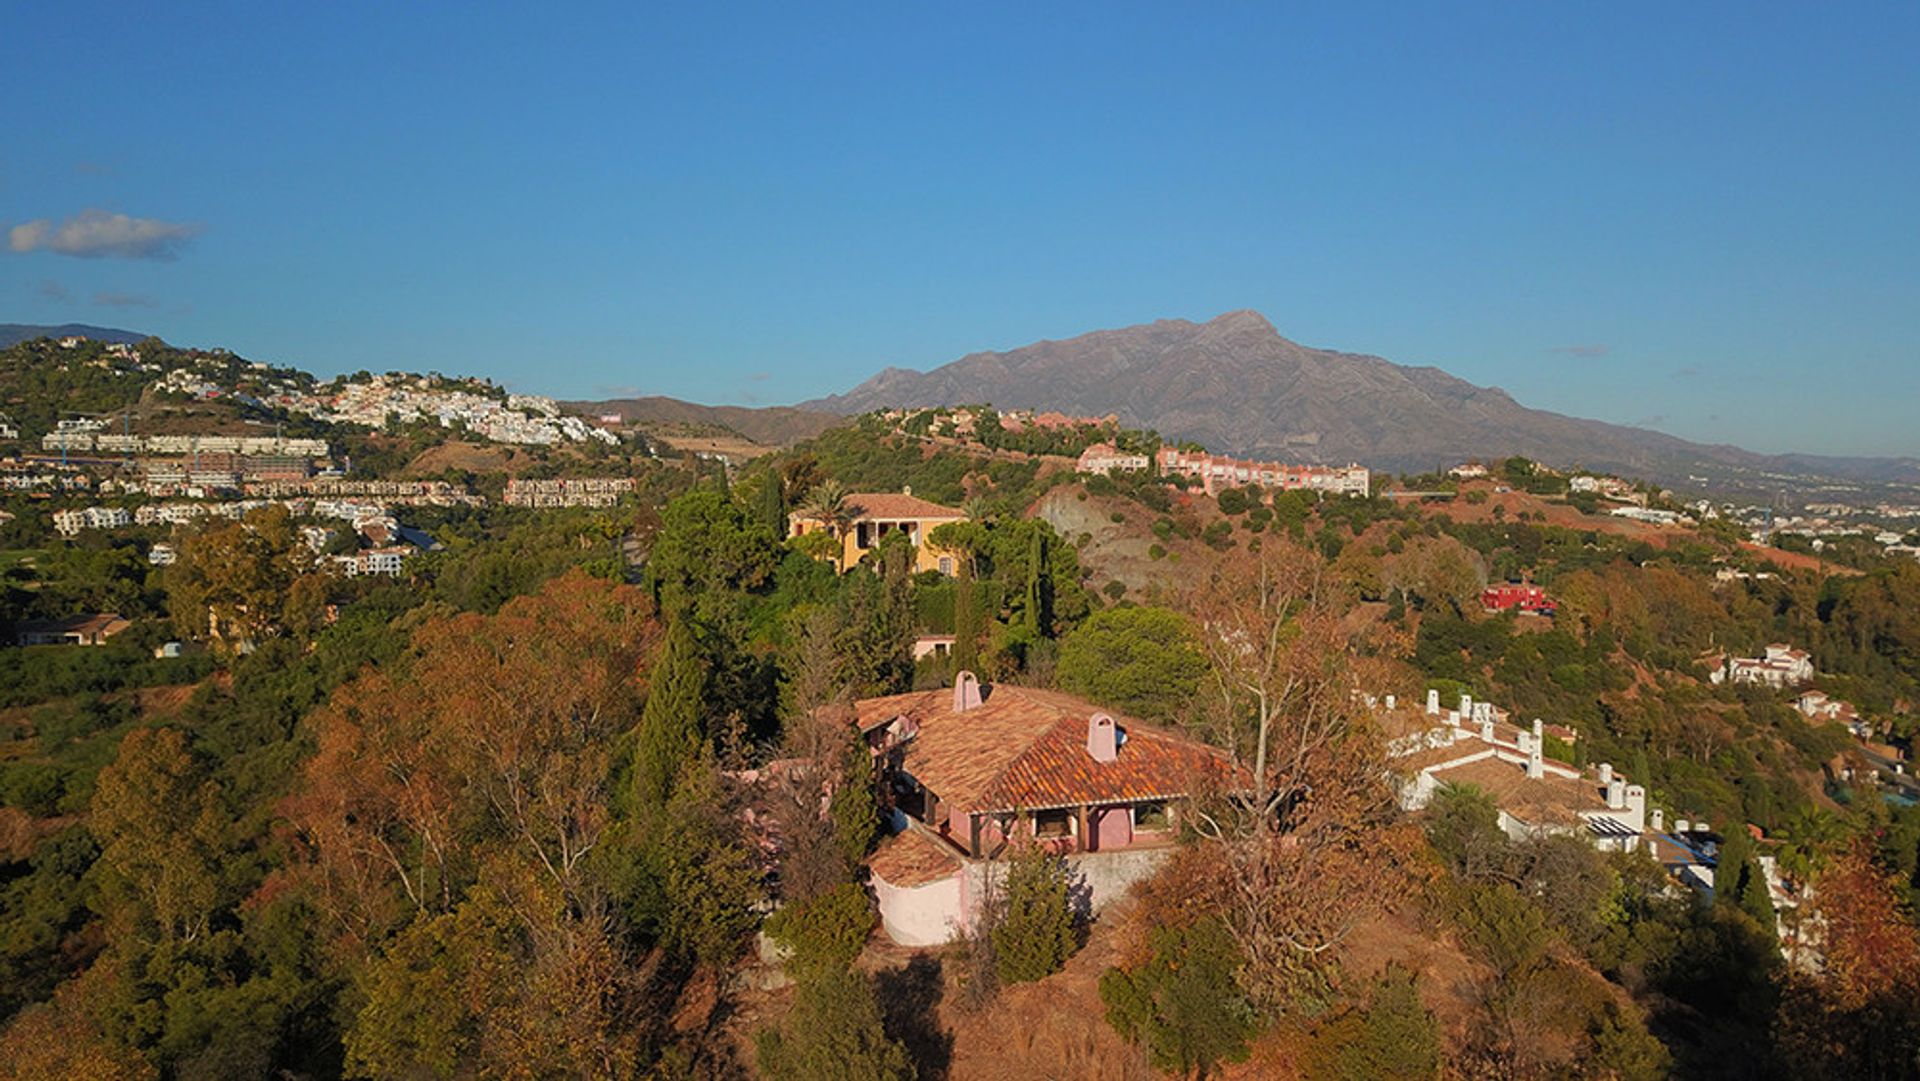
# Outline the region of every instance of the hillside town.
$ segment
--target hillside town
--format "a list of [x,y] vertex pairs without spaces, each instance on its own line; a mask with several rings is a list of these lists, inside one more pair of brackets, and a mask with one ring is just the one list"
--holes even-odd
[[[765,456],[542,460],[529,473],[366,471],[338,444],[257,435],[143,436],[92,423],[7,464],[8,659],[45,681],[101,663],[230,702],[304,679],[328,688],[292,713],[329,747],[370,734],[473,754],[495,712],[517,727],[550,695],[560,717],[618,716],[593,743],[509,751],[552,778],[632,732],[632,797],[698,826],[700,866],[729,877],[648,918],[680,935],[707,918],[727,921],[708,965],[749,987],[793,988],[785,922],[831,896],[861,920],[847,935],[872,962],[979,982],[1006,1003],[1190,902],[1224,912],[1242,873],[1231,824],[1262,800],[1317,873],[1265,880],[1263,918],[1299,920],[1331,957],[1400,940],[1413,919],[1434,967],[1484,996],[1500,994],[1502,956],[1476,937],[1487,919],[1554,945],[1525,963],[1575,1019],[1557,1039],[1596,1056],[1595,1017],[1563,988],[1596,981],[1638,1012],[1611,1016],[1665,1056],[1699,1055],[1688,1039],[1664,1044],[1648,1025],[1695,991],[1671,974],[1640,988],[1607,975],[1618,948],[1640,972],[1672,973],[1684,936],[1739,933],[1787,979],[1821,979],[1840,949],[1828,912],[1850,896],[1817,838],[1863,815],[1905,821],[1920,794],[1907,765],[1920,728],[1910,677],[1833,627],[1876,611],[1861,588],[1906,589],[1907,564],[1861,548],[1844,575],[1792,547],[1754,546],[1749,525],[1782,526],[1765,508],[1689,504],[1656,485],[1517,459],[1424,476],[1214,455],[1097,417],[978,409],[860,419]],[[1301,766],[1262,767],[1207,717],[1259,718],[1255,641],[1298,647],[1312,689],[1275,711],[1270,750]],[[291,812],[327,860],[348,860],[324,798],[381,799],[310,756],[286,783]],[[969,945],[1028,918],[1057,921],[1031,970],[1001,970]],[[1579,882],[1605,882],[1637,939],[1603,947]],[[108,779],[121,766],[81,760],[21,729],[17,760]],[[44,798],[0,758],[0,799],[23,815],[57,811],[67,784]],[[1058,892],[1015,917],[994,898],[1034,882]],[[145,691],[46,691],[31,709]],[[530,857],[469,830],[460,842],[506,862]],[[1095,1012],[1083,1037],[1124,1048],[1121,1034]],[[665,861],[672,835],[652,833],[641,850]],[[764,663],[774,683],[728,682]],[[1708,962],[1719,979],[1745,970],[1743,961]],[[1891,538],[1856,531],[1825,549]],[[1342,852],[1413,854],[1349,862]]]

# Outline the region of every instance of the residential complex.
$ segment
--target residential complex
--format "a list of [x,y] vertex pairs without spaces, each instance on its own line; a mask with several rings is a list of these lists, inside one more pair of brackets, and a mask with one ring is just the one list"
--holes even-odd
[[1226,488],[1251,486],[1282,490],[1306,490],[1363,497],[1370,494],[1370,470],[1357,464],[1341,467],[1298,465],[1240,460],[1201,452],[1190,452],[1163,445],[1156,456],[1156,463],[1162,475],[1179,475],[1199,480],[1209,495]]
[[63,426],[42,436],[42,451],[187,456],[207,454],[294,456],[312,459],[328,456],[329,450],[325,440],[272,436],[190,435],[147,435],[114,433],[89,427],[71,426],[71,422],[62,422]]
[[460,389],[429,377],[376,375],[366,382],[347,384],[331,397],[316,396],[289,407],[329,421],[383,428],[390,420],[401,423],[432,422],[446,429],[459,425],[495,442],[540,445],[596,440],[617,445],[619,437],[578,417],[562,415],[554,399],[530,395],[500,395],[481,384],[469,384],[476,389]]
[[615,505],[622,497],[636,490],[638,481],[630,477],[602,477],[594,478],[550,479],[534,480],[510,479],[506,485],[502,500],[506,505],[529,507],[606,507]]
[[75,536],[85,530],[115,528],[127,526],[133,522],[132,514],[125,508],[95,506],[69,509],[53,512],[52,519],[55,530],[65,536]]

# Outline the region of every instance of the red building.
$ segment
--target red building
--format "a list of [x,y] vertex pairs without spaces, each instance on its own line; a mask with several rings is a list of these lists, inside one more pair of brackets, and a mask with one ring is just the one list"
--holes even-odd
[[1557,603],[1548,597],[1540,587],[1521,583],[1507,583],[1490,587],[1483,591],[1481,598],[1483,606],[1488,610],[1499,611],[1514,609],[1524,612],[1549,616],[1555,615]]

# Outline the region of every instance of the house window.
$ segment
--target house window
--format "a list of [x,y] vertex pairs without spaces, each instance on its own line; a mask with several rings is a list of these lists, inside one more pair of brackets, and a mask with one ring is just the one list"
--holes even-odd
[[942,575],[951,576],[954,574],[954,565],[952,557],[948,556],[940,556],[938,562],[938,567],[939,571]]
[[1063,809],[1036,812],[1034,819],[1035,836],[1044,840],[1071,837],[1072,819],[1070,811]]
[[1172,824],[1171,815],[1168,805],[1165,801],[1153,801],[1132,805],[1134,829],[1151,831],[1171,829]]

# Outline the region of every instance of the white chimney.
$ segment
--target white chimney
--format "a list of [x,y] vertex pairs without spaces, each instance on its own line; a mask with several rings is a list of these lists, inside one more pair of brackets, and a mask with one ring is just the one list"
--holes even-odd
[[1495,728],[1494,723],[1490,717],[1482,720],[1479,727],[1480,737],[1483,741],[1490,743],[1494,741],[1495,737]]
[[1646,822],[1646,791],[1641,785],[1627,785],[1624,794],[1629,826],[1637,832],[1643,830]]
[[1461,717],[1460,711],[1456,710],[1448,710],[1448,725],[1457,727],[1460,723]]
[[1464,692],[1460,695],[1459,702],[1459,712],[1464,716],[1472,716],[1473,700],[1470,694]]
[[1392,694],[1387,694],[1384,699],[1385,705],[1385,709],[1390,712],[1395,711],[1397,704],[1397,700],[1396,696]]
[[1651,827],[1654,832],[1664,832],[1664,814],[1663,810],[1657,808],[1651,811]]
[[1440,699],[1438,689],[1430,689],[1427,693],[1426,711],[1428,715],[1437,716],[1440,712]]
[[973,672],[964,670],[957,674],[953,692],[953,712],[962,713],[978,707],[982,704],[982,697],[978,680]]
[[1099,762],[1107,764],[1116,760],[1118,747],[1117,727],[1113,717],[1103,713],[1096,713],[1089,720],[1087,739],[1087,748],[1089,755]]
[[1528,758],[1527,769],[1527,776],[1532,779],[1540,779],[1544,777],[1543,745],[1537,733],[1527,743]]
[[1623,778],[1612,778],[1609,783],[1606,792],[1607,805],[1609,809],[1622,810],[1626,809],[1626,784]]
[[1534,718],[1532,724],[1532,733],[1535,746],[1543,746],[1543,721],[1539,718]]
[[1690,824],[1688,820],[1684,819],[1677,819],[1675,825],[1675,832],[1679,834],[1685,834],[1690,832]]
[[1604,787],[1610,786],[1613,779],[1613,769],[1610,763],[1602,763],[1598,768],[1600,784]]

